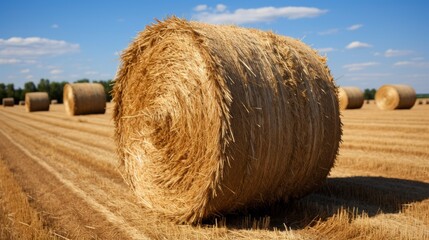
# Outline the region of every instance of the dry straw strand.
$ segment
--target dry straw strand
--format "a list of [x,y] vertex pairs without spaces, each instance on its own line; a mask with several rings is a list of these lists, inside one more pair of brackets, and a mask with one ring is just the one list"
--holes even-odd
[[115,103],[114,113],[116,141],[124,175],[143,205],[178,222],[197,222],[206,217],[239,209],[302,196],[321,184],[334,164],[342,132],[336,88],[326,64],[326,60],[300,41],[271,33],[231,26],[218,26],[184,20],[172,17],[145,28],[122,54],[113,92]]
[[48,93],[44,92],[32,92],[30,93],[26,93],[25,96],[25,107],[27,112],[42,111],[49,111],[49,107],[50,103]]
[[364,95],[361,89],[357,87],[340,87],[338,91],[338,94],[340,109],[344,110],[345,109],[357,109],[361,108],[364,102]]
[[2,101],[2,105],[5,107],[11,106],[12,108],[14,105],[14,98],[3,98]]
[[383,110],[405,109],[409,109],[413,107],[415,103],[416,99],[416,93],[414,89],[409,85],[395,84],[391,84],[389,85],[384,85],[379,88],[376,93],[375,98],[376,103],[378,107]]
[[72,84],[67,84],[64,86],[63,97],[64,106],[67,114],[73,116],[73,115],[96,114],[104,114],[106,107],[106,97],[105,93],[104,88],[101,84],[97,83],[76,83]]

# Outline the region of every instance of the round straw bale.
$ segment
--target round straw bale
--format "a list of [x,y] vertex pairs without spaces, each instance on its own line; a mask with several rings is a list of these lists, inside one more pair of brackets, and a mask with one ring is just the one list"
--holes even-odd
[[416,99],[416,92],[411,86],[407,85],[401,85],[399,84],[395,85],[384,85],[379,88],[376,93],[375,98],[376,103],[378,107],[383,110],[405,109],[409,109],[413,107],[415,103]]
[[219,26],[187,21],[173,17],[145,28],[123,53],[113,92],[115,103],[114,112],[115,136],[123,174],[144,206],[178,222],[198,222],[203,218],[217,214],[303,196],[323,182],[334,163],[342,133],[336,88],[325,60],[309,47],[300,41],[271,33],[230,26]]
[[27,112],[42,111],[49,111],[49,107],[50,103],[48,94],[45,92],[31,92],[25,94],[25,107]]
[[354,109],[361,108],[364,102],[364,95],[360,88],[356,87],[340,87],[338,91],[338,94],[340,109]]
[[58,104],[58,100],[54,99],[52,101],[51,99],[51,104]]
[[426,104],[429,104],[429,100],[426,100]]
[[66,84],[64,87],[63,100],[66,112],[70,115],[98,114],[104,114],[106,106],[106,96],[104,91],[104,87],[98,83],[75,83],[73,84]]
[[19,105],[23,105],[21,106],[25,105],[25,101],[24,100],[20,100],[19,103]]
[[3,98],[2,101],[2,105],[5,107],[9,106],[13,107],[14,105],[14,98]]

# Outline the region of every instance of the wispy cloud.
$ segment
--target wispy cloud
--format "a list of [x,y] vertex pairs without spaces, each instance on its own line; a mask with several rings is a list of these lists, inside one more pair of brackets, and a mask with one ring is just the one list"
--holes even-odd
[[52,23],[51,28],[55,29],[59,28],[59,25],[57,24],[53,24]]
[[413,51],[409,50],[402,50],[388,49],[384,54],[385,57],[393,57],[404,56],[409,55],[413,53]]
[[397,67],[401,67],[405,66],[410,67],[427,68],[429,68],[429,62],[417,61],[399,61],[393,64],[393,66]]
[[19,72],[23,73],[27,73],[30,72],[30,69],[23,69]]
[[310,18],[317,17],[327,12],[327,10],[311,7],[267,7],[244,9],[240,8],[232,12],[228,11],[226,5],[218,5],[214,11],[207,11],[211,9],[206,5],[198,5],[193,9],[198,12],[192,17],[197,20],[210,23],[221,24],[240,24],[262,22],[269,22],[279,18],[295,19],[306,18]]
[[202,5],[197,5],[194,9],[194,11],[201,12],[199,11],[204,11],[208,9],[208,6],[204,4],[200,4]]
[[345,47],[348,49],[364,48],[368,48],[373,46],[371,45],[370,44],[358,41],[354,41],[350,43]]
[[335,28],[331,29],[329,29],[325,31],[320,32],[317,34],[322,35],[329,35],[334,34],[339,32],[339,29]]
[[216,9],[217,12],[224,12],[227,8],[227,6],[223,4],[217,4],[215,9]]
[[393,75],[390,73],[358,73],[354,72],[352,73],[347,73],[344,75],[347,79],[354,80],[360,80],[358,81],[365,80],[376,80],[390,77]]
[[347,30],[352,31],[358,30],[359,29],[363,27],[363,25],[361,24],[356,24],[349,26],[347,29]]
[[17,57],[28,57],[49,56],[53,56],[76,52],[79,51],[80,47],[79,44],[75,44],[60,40],[53,40],[44,38],[36,37],[20,38],[22,37],[13,37],[8,39],[0,39],[0,57],[12,56]]
[[315,49],[321,54],[330,52],[335,51],[335,49],[331,47],[326,47],[328,48],[323,48]]
[[33,79],[33,75],[27,75],[25,78],[28,80]]
[[18,59],[12,58],[0,58],[0,64],[14,64],[21,63],[22,61]]
[[50,74],[54,75],[61,74],[63,71],[60,69],[54,69],[50,71]]
[[343,68],[347,69],[349,71],[358,71],[364,69],[368,67],[379,65],[379,63],[375,62],[366,62],[362,63],[356,63],[344,65]]

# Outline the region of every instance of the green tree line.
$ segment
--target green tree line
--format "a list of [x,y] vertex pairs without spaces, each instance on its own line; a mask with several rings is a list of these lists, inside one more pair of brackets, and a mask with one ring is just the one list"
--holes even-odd
[[[2,99],[11,97],[14,98],[15,104],[22,100],[25,100],[25,94],[29,92],[47,92],[51,100],[56,99],[59,103],[63,103],[63,88],[68,82],[64,81],[60,82],[51,81],[47,79],[42,78],[37,85],[31,81],[25,83],[23,88],[20,87],[16,89],[13,83],[6,84],[4,83],[0,83],[0,104]],[[104,86],[107,101],[110,101],[112,98],[110,94],[113,86],[112,80],[100,80],[98,81],[94,80],[93,83],[99,83]],[[76,83],[88,83],[91,81],[88,79],[81,79],[74,82]]]

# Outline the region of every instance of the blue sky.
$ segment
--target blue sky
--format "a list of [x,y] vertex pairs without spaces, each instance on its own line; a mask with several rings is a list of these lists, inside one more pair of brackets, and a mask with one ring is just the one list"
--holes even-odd
[[308,1],[304,0],[286,1],[236,1],[232,3],[217,1],[126,1],[76,0],[72,1],[58,0],[29,1],[17,0],[2,0],[0,4],[0,83],[14,83],[16,87],[22,87],[25,82],[30,81],[38,82],[42,78],[47,78],[53,81],[73,81],[84,78],[95,80],[105,80],[113,78],[119,64],[119,54],[145,26],[170,15],[175,15],[186,19],[221,24],[237,24],[241,26],[273,31],[279,34],[298,38],[328,57],[328,64],[338,85],[343,86],[358,86],[362,88],[377,88],[386,83],[403,83],[412,85],[418,93],[429,93],[429,1],[397,1],[345,0]]

